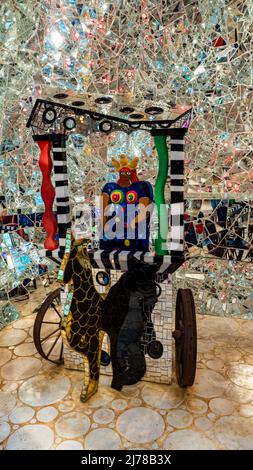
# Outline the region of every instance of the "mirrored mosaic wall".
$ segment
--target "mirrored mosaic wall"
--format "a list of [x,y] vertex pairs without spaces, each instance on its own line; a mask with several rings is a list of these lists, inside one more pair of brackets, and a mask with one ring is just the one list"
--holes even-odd
[[[234,304],[228,288],[222,300],[225,279],[232,283],[232,297],[241,284],[246,296],[251,294],[250,286],[252,247],[252,197],[253,191],[252,126],[253,98],[252,67],[252,30],[253,4],[251,0],[201,0],[197,1],[133,0],[4,0],[0,6],[0,55],[1,59],[0,84],[0,182],[1,238],[1,270],[6,278],[3,282],[3,297],[11,300],[11,290],[37,276],[46,276],[39,266],[47,266],[48,271],[55,268],[46,260],[41,260],[36,249],[43,242],[44,234],[41,225],[43,207],[40,191],[41,176],[38,164],[38,149],[25,125],[36,98],[40,98],[42,86],[46,86],[102,95],[122,94],[128,105],[152,101],[161,108],[165,101],[172,107],[179,106],[182,112],[190,106],[194,109],[186,143],[186,245],[187,261],[177,274],[186,276],[186,282],[198,292],[195,275],[202,273],[201,289],[215,301],[215,308],[202,299],[201,312],[232,315],[242,310],[224,310],[224,304]],[[140,131],[130,135],[116,132],[108,135],[72,133],[68,141],[68,164],[72,205],[93,201],[105,182],[116,178],[111,160],[123,153],[140,158],[139,166],[142,178],[155,182],[157,163],[153,143],[147,133]],[[12,228],[15,248],[8,246],[7,238],[2,235]],[[22,250],[24,271],[20,270],[14,250]],[[243,315],[253,316],[253,309],[249,306]],[[17,315],[12,300],[10,317]],[[236,297],[242,305],[241,290]]]

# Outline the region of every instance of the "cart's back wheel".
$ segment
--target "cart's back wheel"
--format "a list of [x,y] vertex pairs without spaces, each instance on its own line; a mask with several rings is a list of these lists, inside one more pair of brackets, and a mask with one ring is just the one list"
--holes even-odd
[[56,364],[63,364],[63,340],[61,334],[61,326],[62,318],[60,300],[60,293],[61,289],[57,288],[56,290],[49,294],[38,309],[38,312],[34,324],[33,335],[34,343],[37,350],[43,358]]
[[196,370],[197,350],[197,338],[196,317],[194,301],[193,295],[191,289],[179,289],[177,294],[176,307],[176,314],[175,331],[172,333],[175,340],[176,352],[176,373],[178,384],[182,387],[192,386],[194,382]]

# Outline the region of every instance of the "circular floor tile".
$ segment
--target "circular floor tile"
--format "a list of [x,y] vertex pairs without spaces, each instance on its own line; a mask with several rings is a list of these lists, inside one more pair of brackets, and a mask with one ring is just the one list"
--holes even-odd
[[8,415],[16,405],[16,401],[14,397],[10,393],[6,392],[0,391],[0,417],[2,417]]
[[178,406],[184,401],[185,391],[177,385],[173,384],[169,386],[165,385],[151,384],[145,384],[142,391],[142,397],[145,402],[150,406],[156,408],[165,409],[169,409],[174,408]]
[[83,447],[81,443],[77,441],[73,440],[65,440],[56,447],[56,450],[83,450]]
[[213,425],[212,421],[206,417],[200,417],[196,419],[195,419],[194,423],[195,425],[200,431],[204,432],[210,429]]
[[233,401],[244,404],[245,403],[249,403],[253,401],[253,390],[248,390],[250,389],[243,388],[232,383],[230,383],[226,390],[224,394],[226,398]]
[[80,412],[70,412],[59,418],[56,423],[55,428],[59,436],[67,438],[73,438],[81,436],[87,433],[90,427],[90,419],[84,414]]
[[9,435],[11,431],[11,429],[8,423],[4,421],[2,422],[0,422],[0,443],[4,441]]
[[0,351],[0,367],[2,366],[10,360],[12,356],[12,352],[10,350],[2,348]]
[[13,328],[18,329],[24,329],[29,328],[34,325],[35,317],[33,318],[25,318],[18,320],[13,323]]
[[9,438],[7,442],[6,450],[46,450],[50,449],[53,444],[54,440],[54,434],[52,430],[48,427],[44,425],[27,425],[20,428],[15,431]]
[[201,433],[195,431],[189,430],[182,430],[171,433],[165,441],[164,446],[163,445],[164,450],[215,450],[215,445],[210,439],[206,437]]
[[170,412],[169,412],[167,416],[167,420],[168,424],[176,428],[184,428],[189,427],[192,423],[193,419],[191,415],[186,411],[178,409]]
[[34,345],[34,343],[28,343],[26,342],[22,344],[17,346],[14,350],[15,355],[20,356],[31,356],[37,353],[36,349]]
[[197,414],[205,414],[208,408],[207,404],[202,400],[196,398],[192,398],[188,400],[187,401],[187,407],[192,413]]
[[227,372],[229,377],[232,382],[241,387],[248,389],[253,390],[253,367],[252,365],[242,364],[234,363],[236,364],[231,364],[231,365]]
[[210,399],[209,406],[213,413],[214,413],[217,415],[223,416],[232,414],[234,410],[235,406],[234,403],[229,400],[222,398],[215,398],[211,400]]
[[18,407],[14,408],[12,412],[9,417],[10,421],[15,424],[23,423],[28,421],[33,418],[35,412],[34,412],[33,408],[24,406],[20,406],[22,407]]
[[62,375],[54,375],[49,377],[47,374],[42,374],[36,377],[31,378],[22,384],[19,390],[19,395],[21,400],[25,403],[32,406],[44,406],[48,405],[53,404],[62,399],[66,396],[69,390],[70,386],[70,380],[60,372],[58,373]]
[[4,366],[2,367],[1,372],[3,379],[13,381],[25,379],[29,377],[37,375],[42,365],[40,360],[35,358],[30,358],[22,357],[24,358],[19,358],[12,360]]
[[122,399],[115,399],[114,401],[113,399],[111,406],[112,404],[112,408],[116,409],[114,410],[120,410],[118,411],[124,410],[127,406],[127,401]]
[[253,450],[253,418],[238,417],[232,416],[227,416],[219,419],[216,423],[214,428],[215,434],[224,449],[233,450]]
[[164,423],[163,419],[160,414],[153,410],[147,408],[141,407],[132,408],[122,413],[119,417],[117,421],[117,429],[121,435],[131,442],[138,443],[145,443],[150,442],[159,438],[163,434],[164,430]]
[[246,417],[253,417],[253,405],[241,405],[239,411],[240,415]]
[[75,406],[75,403],[73,401],[69,400],[66,400],[60,404],[59,405],[58,407],[59,411],[64,412],[68,412],[72,411]]
[[40,409],[37,414],[37,419],[42,422],[49,422],[55,419],[58,414],[57,408],[50,406]]
[[[106,407],[107,406],[112,402],[115,397],[115,393],[112,389],[103,387],[101,387],[95,395],[90,398],[88,403],[90,408]],[[80,396],[78,396],[78,401],[80,401]]]
[[107,408],[100,408],[94,412],[93,418],[94,420],[95,421],[100,424],[107,424],[111,422],[114,418],[115,414],[114,413],[111,409]]
[[216,371],[220,371],[222,370],[224,366],[224,362],[221,359],[217,358],[216,359],[212,359],[208,361],[207,362],[207,367],[211,369]]
[[99,429],[95,429],[88,433],[85,439],[85,443],[84,448],[87,450],[121,450],[121,440],[118,434],[114,431],[110,429],[106,428],[101,428]]
[[191,389],[192,393],[204,398],[210,398],[217,397],[224,394],[224,392],[227,386],[227,382],[223,376],[217,372],[210,370],[202,369],[204,370],[198,370],[194,385]]
[[26,339],[27,335],[25,331],[21,330],[18,330],[12,329],[8,331],[3,330],[0,334],[0,347],[5,347],[14,346],[21,343]]

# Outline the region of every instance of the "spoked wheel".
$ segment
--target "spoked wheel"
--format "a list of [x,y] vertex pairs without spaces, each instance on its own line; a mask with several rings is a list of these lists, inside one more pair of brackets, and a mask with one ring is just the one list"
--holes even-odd
[[49,294],[38,309],[38,312],[35,320],[33,332],[33,337],[35,346],[40,355],[45,359],[56,364],[63,364],[63,342],[61,334],[61,324],[62,318],[60,300],[60,288],[57,288],[56,290]]
[[191,289],[179,289],[177,294],[176,307],[176,312],[175,331],[172,333],[175,340],[176,354],[176,374],[178,383],[180,387],[192,386],[194,382],[196,370],[197,350],[197,340],[196,317],[194,301],[193,295]]

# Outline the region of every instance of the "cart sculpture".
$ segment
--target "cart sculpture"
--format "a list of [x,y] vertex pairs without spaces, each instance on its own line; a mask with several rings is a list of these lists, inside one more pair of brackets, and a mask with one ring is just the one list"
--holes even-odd
[[[97,391],[100,364],[108,365],[111,360],[113,373],[112,387],[120,391],[123,385],[136,383],[146,372],[145,353],[155,359],[163,355],[163,345],[157,340],[151,315],[161,291],[160,284],[179,268],[185,260],[184,245],[184,139],[190,123],[191,109],[170,108],[167,104],[162,107],[146,101],[138,104],[138,108],[121,96],[78,95],[71,91],[47,91],[36,101],[26,127],[32,127],[34,140],[40,147],[40,166],[42,174],[41,194],[45,205],[43,224],[47,235],[44,246],[44,254],[60,264],[58,279],[69,286],[67,295],[60,286],[47,297],[38,310],[34,328],[34,340],[36,348],[42,357],[57,364],[63,363],[63,342],[67,341],[71,347],[82,354],[86,365],[81,400],[85,401]],[[118,182],[108,182],[102,189],[102,234],[97,244],[92,240],[75,238],[71,218],[66,151],[66,141],[70,132],[84,133],[99,132],[107,134],[117,131],[129,133],[143,130],[152,134],[158,157],[158,172],[154,188],[146,181],[139,181],[137,171],[138,159],[128,160],[126,154],[112,160],[119,174]],[[191,289],[179,289],[177,293],[175,329],[173,333],[176,347],[176,372],[178,384],[182,387],[192,386],[195,377],[197,346],[196,319],[193,295]],[[141,204],[146,208],[151,204],[155,205],[158,217],[157,236],[153,251],[149,251],[149,226],[151,215],[134,212],[130,224],[126,223],[125,215],[130,206]],[[106,231],[113,217],[120,218],[120,213],[123,218],[123,236],[110,239]],[[107,295],[102,295],[96,290],[91,268],[97,269],[96,282],[107,287]],[[111,269],[123,272],[118,282],[109,288]],[[110,355],[102,350],[103,333],[108,333],[110,341]],[[144,222],[145,229],[141,239],[137,236],[136,225]],[[165,191],[167,183],[170,193],[170,211],[165,203]],[[108,216],[106,208],[113,203],[114,213]],[[55,188],[51,180],[52,168],[54,173]],[[56,216],[52,209],[56,197]],[[133,237],[127,236],[131,228]],[[52,342],[48,349],[48,341],[52,337]],[[170,151],[170,167],[167,144]]]

